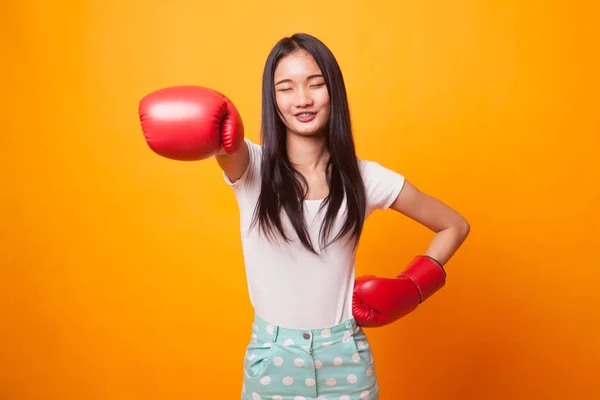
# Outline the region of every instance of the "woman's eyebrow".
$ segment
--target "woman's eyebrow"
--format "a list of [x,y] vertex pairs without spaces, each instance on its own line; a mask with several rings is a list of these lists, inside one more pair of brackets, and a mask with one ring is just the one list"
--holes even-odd
[[[321,74],[314,74],[309,76],[308,75],[307,80],[309,80],[314,78],[321,77],[322,79],[323,75]],[[276,86],[282,83],[290,82],[293,80],[289,79],[284,79],[279,81],[274,85]]]

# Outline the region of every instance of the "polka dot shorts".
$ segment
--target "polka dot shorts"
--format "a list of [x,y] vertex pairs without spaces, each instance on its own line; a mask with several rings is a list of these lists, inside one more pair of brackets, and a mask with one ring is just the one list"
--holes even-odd
[[250,342],[247,347],[244,362],[244,377],[241,400],[379,400],[379,390],[373,356],[366,335],[352,318],[339,325],[322,329],[300,330],[284,328],[269,323],[255,315]]

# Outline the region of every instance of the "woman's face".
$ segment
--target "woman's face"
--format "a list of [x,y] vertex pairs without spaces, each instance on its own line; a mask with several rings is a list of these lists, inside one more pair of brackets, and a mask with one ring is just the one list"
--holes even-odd
[[311,55],[303,50],[299,50],[281,59],[274,73],[274,82],[277,105],[283,117],[283,121],[289,134],[305,135],[325,135],[330,113],[330,101],[328,91],[320,69]]

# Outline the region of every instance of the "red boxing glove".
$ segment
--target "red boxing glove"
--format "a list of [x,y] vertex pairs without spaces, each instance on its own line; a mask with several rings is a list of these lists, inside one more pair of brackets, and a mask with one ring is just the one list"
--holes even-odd
[[143,97],[139,104],[139,116],[143,132],[147,143],[154,152],[167,158],[182,161],[193,161],[205,159],[217,154],[222,146],[227,153],[232,154],[238,150],[244,138],[244,132],[242,120],[237,110],[230,100],[217,91],[199,86],[174,86],[155,91]]
[[363,276],[355,280],[353,298],[353,315],[359,325],[365,327],[377,327],[389,324],[412,312],[421,303],[443,287],[446,280],[446,275],[442,266],[432,258],[427,256],[416,256],[406,269],[394,279],[380,278],[373,276]]

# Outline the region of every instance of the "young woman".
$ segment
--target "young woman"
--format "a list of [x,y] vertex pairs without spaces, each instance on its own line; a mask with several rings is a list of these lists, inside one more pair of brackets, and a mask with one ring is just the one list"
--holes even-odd
[[[386,325],[410,311],[444,284],[445,273],[442,267],[453,255],[468,235],[469,225],[456,211],[416,188],[400,174],[372,161],[358,159],[356,155],[343,76],[334,56],[320,40],[307,34],[296,34],[279,40],[268,56],[263,75],[261,145],[244,137],[242,120],[230,100],[212,89],[190,86],[161,89],[145,97],[140,104],[140,116],[148,144],[158,154],[177,160],[195,160],[215,157],[235,195],[239,206],[243,252],[250,299],[255,312],[251,335],[244,360],[242,399],[319,400],[379,400],[379,389],[373,355],[363,327]],[[365,219],[375,210],[389,208],[408,216],[436,233],[427,251],[415,259],[401,280],[370,277],[355,281],[355,256]]]

